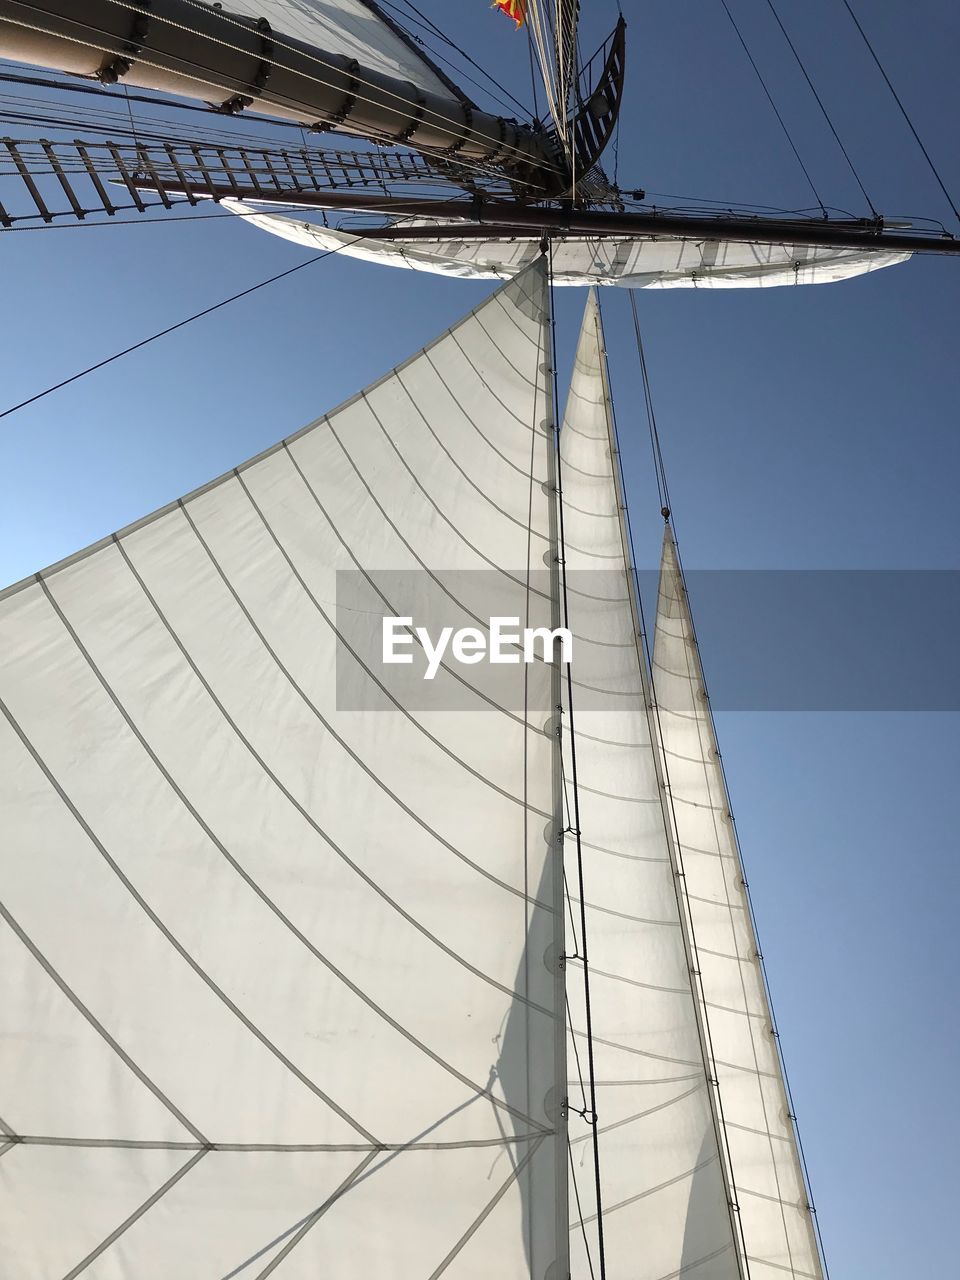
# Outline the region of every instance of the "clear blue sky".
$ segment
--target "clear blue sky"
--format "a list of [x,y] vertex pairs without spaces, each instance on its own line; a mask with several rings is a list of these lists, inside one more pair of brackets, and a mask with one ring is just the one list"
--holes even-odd
[[[896,1280],[957,1274],[953,1230],[958,1191],[957,871],[957,714],[721,713],[718,724],[833,1280]],[[638,294],[681,548],[688,568],[958,568],[959,260],[929,257],[846,284],[793,291]],[[332,259],[310,268],[0,423],[0,580],[12,581],[127,523],[257,452],[364,385],[472,307],[489,288]],[[5,406],[159,328],[304,258],[306,252],[229,220],[0,235],[0,396]],[[620,180],[657,192],[804,208],[812,198],[717,0],[629,0],[628,85],[619,158]],[[893,215],[951,216],[838,0],[779,1],[781,10],[877,208]],[[960,10],[949,0],[855,0],[855,6],[950,188],[959,194]],[[865,205],[771,20],[766,0],[729,0],[826,201],[860,214]],[[603,303],[639,561],[654,564],[661,534],[626,297],[608,290]],[[420,0],[427,11],[462,36],[476,57],[529,99],[525,43],[481,0],[462,5]],[[570,352],[583,295],[562,290],[558,318],[561,352]],[[924,660],[923,617],[916,618],[916,646],[906,646],[889,679],[908,683]],[[583,1],[589,47],[614,24],[614,4]],[[726,643],[751,646],[730,616]]]

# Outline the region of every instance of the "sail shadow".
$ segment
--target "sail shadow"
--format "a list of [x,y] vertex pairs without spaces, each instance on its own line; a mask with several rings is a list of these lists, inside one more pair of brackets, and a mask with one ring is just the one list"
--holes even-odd
[[[320,1210],[331,1206],[335,1200],[341,1199],[396,1158],[418,1144],[452,1118],[480,1100],[484,1095],[476,1094],[452,1109],[403,1144],[382,1153],[383,1158],[369,1167],[372,1157],[376,1155],[376,1149],[369,1151],[358,1167],[334,1195],[304,1215],[223,1276],[220,1280],[233,1280],[275,1248],[318,1218]],[[494,1073],[492,1068],[488,1088],[492,1086]]]
[[[514,994],[499,1033],[493,1038],[498,1050],[483,1091],[473,1094],[405,1142],[388,1150],[369,1152],[336,1192],[297,1220],[220,1278],[236,1280],[281,1245],[292,1249],[326,1211],[411,1148],[423,1142],[455,1116],[485,1099],[494,1115],[502,1142],[497,1154],[506,1151],[520,1194],[523,1250],[531,1280],[554,1280],[559,1237],[566,1232],[566,1224],[557,1222],[560,1188],[557,1181],[556,1136],[562,1099],[556,1087],[556,1019],[543,1011],[555,1006],[555,968],[559,961],[554,914],[542,905],[553,898],[553,827],[551,823],[537,852],[544,851],[540,882],[521,905],[526,915],[525,940],[513,986]],[[538,1149],[524,1159],[533,1141]],[[495,1097],[498,1091],[507,1108]]]
[[[736,1259],[722,1170],[717,1154],[716,1137],[709,1129],[704,1135],[691,1181],[679,1271],[673,1274],[683,1278],[689,1274],[693,1280],[738,1280],[739,1271]],[[708,1263],[714,1264],[706,1270],[699,1270]],[[717,1240],[726,1242],[718,1249]]]
[[[512,1124],[515,1141],[504,1143],[518,1177],[524,1252],[531,1280],[545,1280],[555,1274],[559,1237],[566,1232],[566,1223],[557,1224],[564,1189],[558,1184],[557,1132],[561,1127],[562,1096],[557,1088],[556,1016],[550,1017],[540,1010],[556,1006],[555,972],[561,959],[555,937],[555,915],[540,905],[553,899],[554,860],[551,855],[555,834],[553,824],[548,824],[544,838],[547,843],[540,880],[525,907],[527,914],[525,941],[514,985],[516,995],[506,1016],[494,1072],[510,1111],[497,1120],[505,1138],[504,1123]],[[523,1125],[523,1115],[551,1130],[534,1158],[521,1167],[521,1150],[531,1130]]]

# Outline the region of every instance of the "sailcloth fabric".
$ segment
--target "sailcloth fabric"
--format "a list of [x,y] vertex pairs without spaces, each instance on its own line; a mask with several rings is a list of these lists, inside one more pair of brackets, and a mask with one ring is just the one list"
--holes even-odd
[[[880,249],[850,249],[650,236],[634,238],[563,238],[553,247],[553,282],[565,286],[615,286],[633,288],[753,288],[837,282],[906,261],[911,254]],[[257,212],[252,204],[223,201],[258,228],[297,243],[378,264],[466,279],[508,279],[528,266],[540,251],[536,241],[528,239],[433,239],[404,243],[352,235],[349,231],[330,228],[288,215]]]
[[0,600],[0,804],[2,808],[0,1154],[4,1275],[42,1280],[87,1275],[102,1280],[211,1280],[215,1277],[477,1278],[565,1277],[567,1152],[560,1105],[565,1081],[557,738],[551,725],[554,667],[515,667],[520,709],[479,699],[465,715],[406,708],[382,692],[379,710],[340,709],[337,674],[366,689],[378,681],[335,637],[337,572],[444,570],[469,585],[473,574],[543,572],[554,542],[547,295],[542,261],[504,287],[435,343],[336,411],[221,479],[9,591]]
[[[661,788],[626,544],[598,306],[592,291],[587,302],[561,434],[564,552],[570,620],[575,637],[572,671],[577,785],[575,794],[569,704],[565,708],[565,770],[568,799],[565,869],[570,898],[568,955],[583,956],[579,863],[582,859],[607,1275],[640,1280],[690,1276],[702,1280],[737,1280],[740,1272],[691,976],[691,961]],[[572,1276],[598,1275],[599,1244],[586,1035],[586,989],[582,959],[571,958],[567,970],[572,1036],[568,1051],[570,1114]],[[574,831],[580,825],[579,857]]]
[[664,760],[701,978],[705,1017],[709,1027],[712,1066],[717,1079],[733,1186],[751,1280],[821,1280],[822,1271],[758,953],[688,601],[672,536],[668,527],[663,548],[653,663],[653,680],[661,727]]
[[[365,0],[231,0],[225,7],[227,12],[268,21],[276,38],[291,37],[322,51],[355,59],[361,67],[398,79],[406,80],[425,91],[455,100],[460,96],[447,79],[388,18],[380,7]],[[318,65],[317,77],[323,78],[322,66]]]

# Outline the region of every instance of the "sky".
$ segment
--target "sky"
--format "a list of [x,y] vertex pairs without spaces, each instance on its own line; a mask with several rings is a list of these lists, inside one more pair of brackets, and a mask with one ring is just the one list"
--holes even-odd
[[[955,712],[719,711],[718,729],[830,1268],[835,1280],[890,1280],[955,1273],[958,1113],[957,768],[960,720]],[[956,353],[960,260],[930,256],[841,285],[764,291],[638,293],[637,298],[680,547],[686,569],[959,569],[960,365]],[[489,285],[439,279],[333,258],[317,264],[0,421],[0,582],[14,582],[221,473],[340,402],[451,324],[489,292]],[[306,259],[308,252],[226,218],[0,235],[0,409],[229,294]],[[627,0],[628,76],[617,162],[621,184],[657,193],[801,209],[814,200],[718,0]],[[875,206],[888,216],[953,217],[839,0],[779,1],[783,18]],[[858,14],[956,201],[960,191],[956,120],[960,117],[960,11],[948,0],[853,0]],[[728,0],[825,203],[862,215],[866,204],[773,21],[767,0]],[[639,565],[655,567],[661,529],[627,295],[609,289],[601,300]],[[422,9],[457,34],[476,59],[528,102],[531,85],[524,40],[482,0],[459,6],[421,0]],[[924,643],[928,612],[896,619],[902,639],[889,653],[889,683],[906,691],[951,649]],[[751,653],[751,621],[718,603],[706,621],[712,644]],[[562,289],[556,307],[561,369],[572,351],[583,295]],[[592,51],[617,19],[611,0],[583,0],[585,51]],[[853,641],[869,649],[882,625],[873,613]],[[829,615],[811,631],[811,645],[833,644]]]

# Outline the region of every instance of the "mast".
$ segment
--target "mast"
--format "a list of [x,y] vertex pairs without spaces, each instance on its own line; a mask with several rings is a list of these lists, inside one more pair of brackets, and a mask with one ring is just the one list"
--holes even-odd
[[[149,7],[136,0],[119,4],[109,0],[0,0],[0,57],[56,69],[109,84],[118,82],[201,101],[228,115],[254,107],[260,113],[322,131],[334,130],[504,169],[539,192],[564,188],[566,169],[554,135],[477,109],[418,49],[411,55],[424,69],[415,79],[392,77],[346,54],[320,48],[271,28],[270,22],[236,13],[194,0],[153,0]],[[395,41],[395,28],[385,26]]]
[[[566,837],[562,709],[563,701],[563,676],[559,641],[555,641],[550,674],[550,714],[544,726],[553,744],[553,807],[552,870],[554,1005],[557,1015],[554,1026],[554,1077],[548,1113],[556,1129],[555,1152],[556,1239],[555,1280],[567,1280],[570,1275],[570,1203],[568,1183],[569,1112],[567,1052],[567,1009],[566,906],[564,871],[564,854]],[[547,411],[538,428],[548,436],[546,491],[558,499],[549,503],[549,539],[550,628],[555,632],[565,623],[562,613],[561,493],[559,486],[559,425],[557,415],[553,298],[548,278],[543,323],[543,362]],[[541,268],[549,270],[547,254],[541,256]]]

